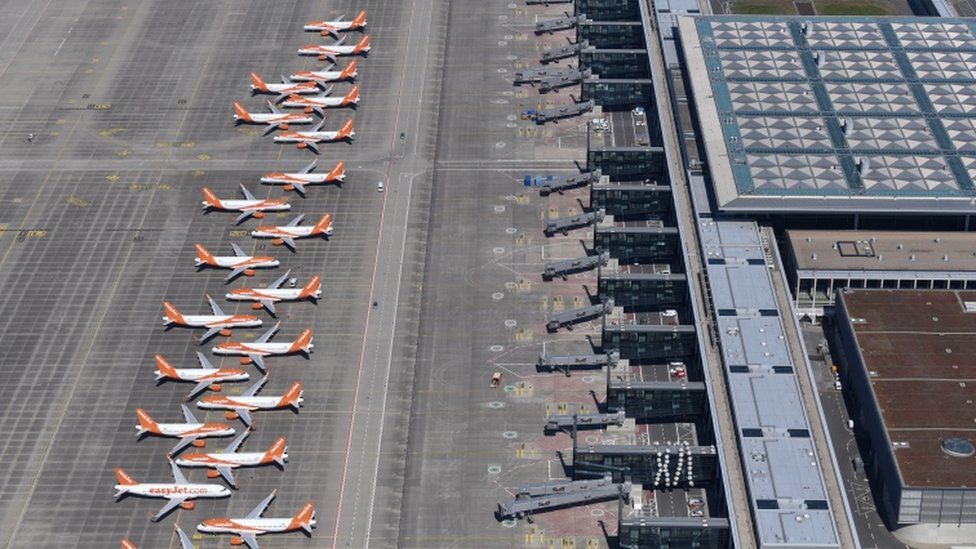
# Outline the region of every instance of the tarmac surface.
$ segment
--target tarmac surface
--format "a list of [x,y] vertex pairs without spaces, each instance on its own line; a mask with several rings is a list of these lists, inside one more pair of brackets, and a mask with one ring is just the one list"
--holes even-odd
[[[175,547],[173,522],[190,531],[205,517],[246,513],[273,488],[280,489],[266,516],[291,516],[306,500],[316,501],[318,528],[310,541],[298,533],[262,536],[262,547],[394,546],[402,487],[402,428],[410,398],[389,377],[411,376],[430,178],[424,175],[432,158],[435,117],[444,21],[440,1],[261,1],[33,0],[0,3],[0,283],[4,320],[0,324],[0,428],[6,435],[0,446],[0,506],[0,547],[112,547],[125,535],[141,547]],[[261,394],[278,395],[294,380],[303,381],[305,402],[301,412],[255,412],[256,429],[241,450],[265,449],[279,434],[288,437],[289,461],[283,472],[269,466],[239,471],[240,490],[227,500],[198,500],[194,511],[176,510],[157,525],[148,520],[164,502],[130,497],[117,503],[112,499],[113,467],[121,466],[139,481],[171,481],[164,455],[174,441],[152,437],[136,442],[134,408],[143,407],[160,421],[176,421],[187,384],[154,384],[152,356],[160,352],[176,366],[192,367],[197,346],[190,330],[162,330],[160,301],[167,298],[185,313],[205,312],[204,294],[222,296],[229,288],[270,282],[289,268],[300,281],[321,273],[324,294],[318,305],[298,303],[279,305],[282,329],[275,341],[287,341],[307,326],[314,330],[312,357],[268,358],[271,379]],[[307,199],[258,183],[263,172],[301,168],[312,154],[277,145],[252,126],[233,127],[230,102],[238,99],[253,111],[264,107],[264,97],[248,97],[248,73],[254,70],[267,78],[323,64],[295,54],[301,44],[331,41],[300,29],[305,20],[353,14],[367,8],[373,51],[357,61],[362,97],[358,111],[329,112],[327,128],[355,116],[356,142],[321,146],[322,168],[344,159],[348,175],[343,187],[310,187]],[[247,234],[255,220],[234,227],[231,213],[200,214],[200,187],[207,184],[221,196],[234,196],[241,181],[257,196],[287,196],[294,210],[264,220],[287,221],[297,213],[334,215],[335,235],[328,241],[299,240],[297,253],[252,240]],[[194,242],[224,255],[232,243],[280,258],[282,267],[223,285],[224,272],[194,270]],[[200,547],[227,546],[229,536],[196,539]],[[235,330],[235,338],[256,338],[264,328]],[[247,382],[223,385],[227,395],[242,392]],[[196,411],[199,419],[222,420],[222,413]],[[186,470],[190,481],[204,481],[203,469]],[[225,311],[250,311],[219,299]],[[215,365],[236,365],[234,358],[213,359]],[[210,441],[208,449],[222,448],[228,441]]]

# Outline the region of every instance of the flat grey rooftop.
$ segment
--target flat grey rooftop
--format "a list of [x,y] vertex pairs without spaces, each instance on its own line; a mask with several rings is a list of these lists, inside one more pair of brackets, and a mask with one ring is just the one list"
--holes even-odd
[[877,231],[791,230],[786,233],[787,242],[793,252],[796,268],[801,271],[862,271],[957,272],[962,273],[976,271],[976,235],[969,232],[923,232]]
[[976,41],[971,20],[956,19],[781,17],[697,17],[680,17],[680,32],[718,208],[727,211],[822,211],[976,213],[976,86]]

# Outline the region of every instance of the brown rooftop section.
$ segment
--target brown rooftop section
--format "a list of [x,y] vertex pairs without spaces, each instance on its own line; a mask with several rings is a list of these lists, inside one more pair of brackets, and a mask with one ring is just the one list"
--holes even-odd
[[799,270],[910,271],[976,271],[976,232],[933,232],[810,230],[787,230],[786,236]]
[[[952,458],[942,451],[941,440],[954,436],[976,441],[976,292],[941,290],[872,290],[842,291],[841,297],[852,323],[863,362],[870,375],[871,385],[890,439],[905,486],[976,487],[976,458]],[[966,302],[972,302],[973,312],[966,312]]]

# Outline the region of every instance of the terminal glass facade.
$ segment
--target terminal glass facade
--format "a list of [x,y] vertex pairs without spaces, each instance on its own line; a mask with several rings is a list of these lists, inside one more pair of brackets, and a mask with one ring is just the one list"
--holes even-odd
[[647,219],[647,217],[671,220],[673,211],[673,203],[669,186],[642,186],[636,185],[631,187],[607,186],[594,186],[591,190],[591,204],[593,208],[605,210],[606,214],[611,215],[616,219],[624,220],[635,218]]
[[625,387],[612,385],[608,388],[607,404],[610,412],[625,411],[627,417],[632,418],[639,422],[692,422],[706,412],[704,387],[696,388],[682,388],[677,384],[672,389],[652,388],[642,388],[639,383]]
[[594,246],[598,252],[607,251],[612,257],[620,260],[624,263],[631,262],[647,263],[652,262],[669,263],[677,257],[680,244],[678,235],[676,230],[665,232],[654,232],[617,230],[611,231],[596,229],[594,239]]
[[695,334],[693,329],[685,331],[657,330],[646,330],[644,326],[607,326],[603,331],[603,347],[607,349],[617,349],[620,353],[620,357],[636,364],[651,364],[665,362],[671,360],[683,360],[687,362],[697,355],[697,347]]

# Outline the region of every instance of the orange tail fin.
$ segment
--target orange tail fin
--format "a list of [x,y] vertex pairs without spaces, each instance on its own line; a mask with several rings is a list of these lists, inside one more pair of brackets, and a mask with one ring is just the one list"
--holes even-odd
[[163,306],[165,313],[165,319],[170,323],[185,324],[186,322],[183,316],[172,304],[167,301],[163,301]]
[[301,529],[310,533],[311,529],[314,525],[314,517],[315,513],[314,506],[314,502],[310,501],[304,505],[300,511],[294,516],[288,526],[288,530],[294,530]]
[[300,298],[304,298],[308,297],[313,296],[319,291],[320,287],[320,276],[316,275],[305,285],[299,295]]
[[115,468],[115,473],[117,480],[118,484],[128,486],[134,485],[138,484],[134,479],[121,468]]
[[353,120],[349,119],[342,127],[339,131],[337,135],[337,139],[351,139],[353,135],[354,131]]
[[352,22],[354,28],[358,28],[363,26],[366,22],[366,11],[364,10],[360,12]]
[[293,342],[289,352],[293,353],[298,352],[308,352],[312,346],[312,333],[311,329],[305,329],[295,341]]
[[348,66],[343,69],[341,73],[341,78],[345,79],[346,78],[350,78],[356,71],[356,61],[351,61]]
[[339,161],[328,174],[326,180],[329,181],[341,180],[345,176],[344,167],[344,161]]
[[136,545],[132,542],[126,538],[121,538],[121,548],[124,549],[138,549]]
[[154,358],[158,372],[157,379],[167,378],[172,379],[180,379],[175,369],[162,355],[156,354]]
[[284,467],[284,461],[287,457],[286,452],[287,449],[285,437],[278,437],[264,455],[264,459],[262,461],[266,463],[274,462]]
[[204,202],[207,206],[215,208],[221,208],[221,202],[219,198],[207,187],[203,187],[201,191],[204,199]]
[[358,85],[352,88],[343,99],[343,104],[347,105],[358,102],[359,96],[359,89]]
[[267,91],[267,86],[266,84],[257,73],[251,71],[250,75],[250,79],[254,88],[261,91]]
[[159,433],[159,428],[157,422],[144,410],[138,407],[136,410],[137,419],[139,423],[140,435],[142,432]]
[[197,254],[197,259],[202,263],[211,264],[215,264],[215,260],[214,256],[207,251],[201,244],[197,243],[195,247]]
[[357,53],[367,51],[370,46],[370,38],[368,35],[363,37],[357,45],[356,44],[355,50]]
[[320,234],[327,233],[331,227],[331,217],[332,217],[330,213],[325,213],[322,217],[316,224],[313,229],[314,233]]
[[302,387],[301,383],[296,381],[282,397],[279,403],[279,407],[289,406],[293,408],[297,411],[300,406],[300,401],[302,394]]
[[235,101],[233,104],[234,110],[237,118],[243,121],[251,122],[252,120],[250,115],[244,108],[240,103]]

